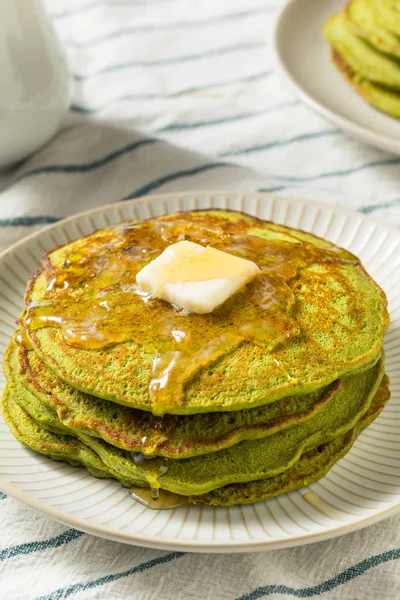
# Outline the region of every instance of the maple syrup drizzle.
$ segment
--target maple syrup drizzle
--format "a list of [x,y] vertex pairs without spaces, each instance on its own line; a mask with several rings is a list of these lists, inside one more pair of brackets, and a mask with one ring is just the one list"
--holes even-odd
[[[197,372],[247,340],[270,349],[299,333],[299,328],[291,316],[294,295],[288,283],[301,268],[311,263],[357,262],[355,257],[342,249],[317,247],[292,238],[293,241],[269,240],[249,233],[250,225],[244,220],[227,224],[223,231],[211,216],[201,217],[200,213],[190,222],[182,218],[151,220],[139,223],[128,223],[97,232],[57,251],[57,265],[46,264],[47,285],[39,300],[28,305],[23,321],[25,327],[33,330],[48,326],[61,328],[66,343],[79,348],[100,349],[112,344],[131,340],[154,354],[153,371],[149,386],[154,414],[162,414],[182,402],[184,384]],[[172,244],[184,239],[213,247],[253,261],[260,267],[261,274],[212,313],[204,315],[189,313],[178,309],[161,300],[151,299],[139,292],[135,279],[137,272]]]
[[26,349],[29,350],[33,347],[28,337],[24,328],[19,328],[18,332],[15,337],[15,341],[16,341],[18,345],[22,346]]

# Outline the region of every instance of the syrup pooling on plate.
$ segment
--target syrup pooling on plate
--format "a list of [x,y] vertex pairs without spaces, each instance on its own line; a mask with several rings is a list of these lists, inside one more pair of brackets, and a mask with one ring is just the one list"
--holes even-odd
[[[297,275],[299,269],[311,263],[355,262],[356,258],[341,249],[317,247],[288,235],[288,241],[265,239],[258,236],[253,224],[242,218],[221,228],[221,221],[206,213],[198,213],[189,220],[180,215],[137,223],[133,222],[100,231],[65,246],[58,264],[51,264],[51,253],[45,260],[46,285],[40,304],[29,304],[23,319],[24,326],[32,330],[48,326],[61,328],[65,342],[75,347],[98,349],[120,342],[133,341],[154,355],[152,376],[149,387],[154,413],[162,414],[182,402],[184,386],[197,370],[208,366],[243,343],[255,343],[269,350],[299,333],[299,329],[292,315],[295,294],[287,283]],[[139,291],[136,282],[136,274],[170,245],[184,239],[212,247],[254,261],[261,270],[260,275],[209,315],[187,313],[161,300],[151,299]]]
[[156,493],[150,488],[132,487],[129,491],[131,498],[150,509],[157,510],[169,510],[189,505],[189,497],[177,494],[160,489]]

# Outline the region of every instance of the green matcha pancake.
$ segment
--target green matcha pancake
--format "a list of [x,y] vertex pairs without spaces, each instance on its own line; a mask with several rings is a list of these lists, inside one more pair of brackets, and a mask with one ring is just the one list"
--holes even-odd
[[[244,410],[265,405],[281,399],[319,390],[341,377],[366,367],[378,358],[388,320],[385,296],[353,255],[315,236],[255,219],[240,213],[217,211],[200,211],[171,215],[143,222],[133,222],[100,231],[50,252],[43,261],[43,268],[32,276],[26,295],[26,310],[21,320],[27,339],[43,362],[60,378],[76,389],[107,400],[158,415],[168,413],[180,415]],[[140,294],[135,281],[136,274],[169,246],[182,239],[218,249],[257,263],[260,275],[210,314],[189,314],[162,300],[150,299]]]
[[6,353],[4,365],[8,379],[13,382],[15,388],[24,387],[40,400],[46,415],[46,409],[51,409],[51,414],[56,414],[58,421],[70,430],[94,435],[119,448],[142,453],[148,456],[157,455],[172,458],[184,458],[216,451],[246,440],[262,438],[311,418],[330,398],[340,388],[341,382],[337,380],[326,387],[308,394],[289,397],[273,403],[247,410],[228,413],[207,413],[186,416],[168,415],[157,417],[150,413],[114,404],[76,390],[61,380],[45,365],[34,351],[12,341]]
[[374,83],[396,90],[400,90],[400,64],[397,59],[389,56],[380,52],[365,40],[354,33],[348,23],[344,13],[340,13],[330,18],[324,25],[324,34],[327,40],[354,74],[354,77],[360,80],[365,79]]
[[[347,453],[360,432],[377,417],[389,398],[388,379],[384,377],[377,392],[368,409],[352,429],[328,442],[305,452],[294,465],[282,474],[248,483],[234,484],[223,487],[204,495],[189,497],[189,502],[225,506],[236,504],[246,504],[259,501],[309,485],[324,476],[337,460]],[[134,479],[125,479],[105,465],[99,456],[81,441],[68,435],[52,433],[44,429],[23,409],[15,401],[7,389],[2,397],[2,411],[5,419],[16,438],[33,450],[57,460],[63,460],[73,465],[84,465],[94,477],[112,477],[118,479],[123,486],[128,487],[141,485]]]
[[13,400],[9,387],[6,386],[1,401],[2,414],[15,438],[38,453],[43,454],[57,461],[64,461],[73,466],[84,466],[90,474],[98,478],[106,478],[110,477],[118,479],[125,487],[141,484],[137,481],[121,478],[117,473],[106,467],[97,454],[90,448],[71,435],[66,435],[67,430],[59,426],[54,422],[54,427],[52,431],[42,427],[32,418],[28,412],[21,408],[19,404]]
[[[118,473],[125,479],[135,479],[142,485],[149,485],[153,488],[159,488],[183,495],[200,495],[231,483],[247,482],[270,477],[286,471],[295,464],[303,453],[321,444],[328,442],[352,429],[368,409],[383,377],[384,363],[382,358],[371,368],[361,373],[343,377],[340,387],[322,407],[306,421],[262,439],[242,442],[229,448],[208,454],[180,460],[171,460],[163,458],[144,459],[143,455],[136,455],[111,445],[100,439],[75,430],[71,432],[100,456],[107,467]],[[68,428],[59,423],[56,412],[42,405],[38,399],[25,388],[11,383],[9,389],[10,396],[41,425],[54,431],[68,432]]]
[[361,79],[352,72],[337,52],[332,50],[332,60],[343,75],[365,100],[376,108],[396,118],[400,118],[400,92],[394,91],[366,80]]
[[396,0],[376,0],[376,3],[379,15],[380,20],[384,28],[392,32],[397,33],[400,31],[400,3]]
[[345,16],[350,29],[357,35],[363,38],[376,48],[385,53],[396,57],[400,57],[400,38],[392,31],[386,27],[385,20],[380,11],[382,0],[351,0],[345,8]]
[[248,504],[260,501],[301,488],[303,488],[320,479],[331,469],[333,465],[349,451],[357,438],[368,425],[378,416],[390,398],[389,379],[385,376],[368,410],[351,430],[344,434],[303,454],[293,467],[282,474],[268,479],[260,480],[244,484],[235,484],[223,487],[205,495],[189,499],[193,502],[219,506],[230,506],[236,504]]

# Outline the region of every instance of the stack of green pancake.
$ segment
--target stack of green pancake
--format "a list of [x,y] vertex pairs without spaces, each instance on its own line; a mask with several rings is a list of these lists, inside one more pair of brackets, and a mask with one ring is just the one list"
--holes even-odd
[[350,0],[343,10],[329,19],[324,25],[324,34],[332,48],[332,60],[344,76],[356,89],[365,100],[377,108],[396,117],[400,116],[400,0]]
[[[353,255],[315,236],[230,211],[201,211],[171,215],[141,223],[131,223],[105,229],[56,249],[44,257],[42,269],[33,274],[26,291],[26,308],[6,353],[4,367],[8,382],[2,401],[3,415],[15,437],[33,450],[72,465],[83,465],[94,477],[114,477],[125,487],[160,489],[187,497],[190,502],[225,506],[255,502],[305,486],[322,477],[350,448],[361,431],[379,414],[389,397],[388,380],[384,373],[382,343],[388,320],[385,295]],[[136,291],[135,274],[178,238],[204,243],[257,262],[268,284],[261,306],[257,279],[210,315],[189,315],[163,301],[143,299]],[[159,377],[159,393],[154,392],[155,363],[172,352],[174,359],[189,352],[191,367],[176,371],[172,383]],[[222,342],[217,353],[205,353],[213,334]]]

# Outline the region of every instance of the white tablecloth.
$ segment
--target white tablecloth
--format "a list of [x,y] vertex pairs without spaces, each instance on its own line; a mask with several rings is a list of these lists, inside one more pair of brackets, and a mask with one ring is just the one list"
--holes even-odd
[[[47,0],[47,6],[69,59],[72,88],[72,109],[61,132],[45,147],[21,165],[0,176],[0,247],[4,247],[46,224],[77,211],[145,194],[198,189],[260,189],[299,195],[344,205],[400,225],[400,158],[356,142],[307,109],[285,87],[275,69],[271,43],[274,19],[281,4],[270,0],[201,0],[85,0]],[[64,527],[34,512],[0,493],[0,599],[24,599],[99,598],[147,600],[205,599],[310,598],[321,596],[329,600],[390,600],[400,598],[400,518],[396,517],[357,533],[310,546],[255,554],[221,555],[193,555],[136,548],[98,539]]]

